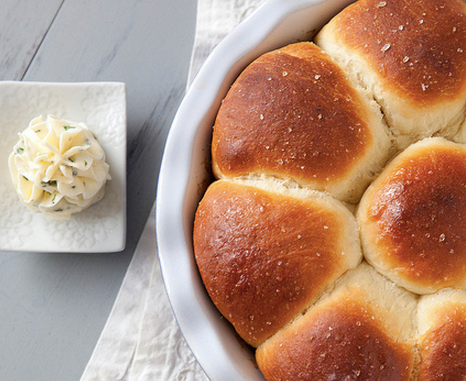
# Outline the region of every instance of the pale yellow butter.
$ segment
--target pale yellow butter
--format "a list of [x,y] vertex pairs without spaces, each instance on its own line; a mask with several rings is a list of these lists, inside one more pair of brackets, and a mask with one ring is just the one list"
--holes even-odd
[[19,140],[9,157],[9,168],[13,184],[22,202],[34,211],[43,213],[55,218],[69,219],[72,214],[82,211],[103,198],[105,191],[106,181],[110,179],[109,166],[106,162],[105,152],[93,134],[84,123],[78,123],[59,119],[52,115],[48,115],[45,122],[41,116],[34,118],[23,132],[19,133]]

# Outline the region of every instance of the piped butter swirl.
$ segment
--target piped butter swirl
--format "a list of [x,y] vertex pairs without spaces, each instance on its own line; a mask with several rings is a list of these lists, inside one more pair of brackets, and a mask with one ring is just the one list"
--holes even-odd
[[82,211],[103,198],[105,191],[106,181],[110,179],[109,166],[106,162],[105,152],[93,134],[84,123],[77,123],[61,119],[49,114],[44,122],[42,116],[34,118],[23,132],[18,134],[19,140],[9,157],[9,168],[13,184],[22,202],[34,211],[56,218],[69,219],[72,214]]

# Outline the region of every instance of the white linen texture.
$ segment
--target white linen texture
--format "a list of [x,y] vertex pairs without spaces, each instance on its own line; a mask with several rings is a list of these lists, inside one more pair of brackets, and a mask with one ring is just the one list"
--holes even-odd
[[[80,381],[208,381],[207,377],[189,349],[179,329],[169,303],[164,287],[157,254],[155,235],[155,206],[154,206],[139,242],[110,315],[92,355],[82,376]],[[202,64],[215,46],[261,3],[265,0],[198,0],[196,32],[188,80],[188,87]]]

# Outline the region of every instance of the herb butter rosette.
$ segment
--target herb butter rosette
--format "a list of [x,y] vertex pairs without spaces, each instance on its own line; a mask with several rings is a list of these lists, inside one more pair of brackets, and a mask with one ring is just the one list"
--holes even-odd
[[106,162],[106,154],[97,139],[85,124],[62,120],[52,115],[48,115],[45,122],[41,116],[34,118],[23,132],[19,133],[19,140],[9,157],[9,167],[13,184],[22,202],[34,211],[60,219],[69,219],[72,214],[82,211],[103,198],[105,191],[106,181],[110,179],[109,166]]

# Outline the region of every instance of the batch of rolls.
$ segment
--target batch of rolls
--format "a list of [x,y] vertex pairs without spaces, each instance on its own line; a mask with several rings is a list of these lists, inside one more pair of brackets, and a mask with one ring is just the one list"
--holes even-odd
[[266,380],[466,380],[466,4],[461,0],[358,0],[336,15],[310,42],[299,42],[265,54],[247,66],[230,88],[219,109],[212,135],[212,166],[216,180],[209,186],[196,211],[193,235],[195,257],[204,285],[215,305],[244,341],[256,349],[256,362]]

